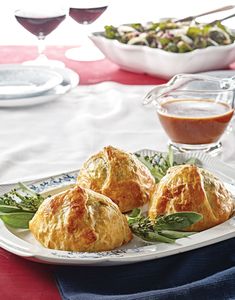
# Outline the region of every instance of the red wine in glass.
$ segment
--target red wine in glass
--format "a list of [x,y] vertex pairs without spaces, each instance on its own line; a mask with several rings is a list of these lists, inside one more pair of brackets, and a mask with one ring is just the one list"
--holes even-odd
[[66,15],[57,16],[51,17],[38,16],[32,17],[26,15],[26,16],[15,15],[16,18],[19,23],[26,29],[33,34],[37,36],[41,35],[46,36],[56,29],[59,24],[65,19]]
[[[108,6],[108,0],[102,1],[102,5],[99,1],[94,0],[90,1],[88,0],[83,2],[79,1],[73,1],[74,5],[70,5],[69,13],[70,17],[74,19],[78,23],[84,25],[88,25],[96,21],[104,12]],[[66,57],[76,61],[93,61],[103,59],[104,57],[103,53],[97,48],[95,46],[88,38],[88,34],[84,34],[86,30],[87,26],[83,26],[83,30],[81,31],[86,38],[86,43],[78,48],[73,48],[66,51]]]
[[107,8],[107,6],[102,6],[104,7],[86,8],[70,8],[69,13],[69,14],[74,20],[80,24],[90,24],[94,22]]
[[61,62],[53,60],[49,60],[44,54],[45,46],[44,41],[45,37],[55,30],[58,26],[66,17],[66,10],[64,9],[57,8],[53,10],[45,8],[46,7],[41,7],[41,9],[37,7],[38,8],[22,8],[15,11],[15,17],[18,22],[27,30],[38,38],[38,52],[39,54],[37,59],[33,61],[25,62],[31,64],[47,65],[56,66],[62,66],[65,65]]

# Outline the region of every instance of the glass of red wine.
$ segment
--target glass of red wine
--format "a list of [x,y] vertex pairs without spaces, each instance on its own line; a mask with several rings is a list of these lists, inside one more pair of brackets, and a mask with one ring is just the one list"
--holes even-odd
[[45,65],[55,67],[60,67],[64,66],[63,62],[55,60],[48,59],[44,52],[45,50],[45,40],[46,36],[56,29],[61,22],[65,19],[67,11],[65,8],[57,8],[55,7],[51,8],[50,6],[46,7],[45,5],[39,6],[40,5],[35,6],[35,2],[31,8],[29,6],[17,9],[14,14],[16,19],[24,28],[37,37],[38,41],[38,57],[34,60],[24,62],[25,64],[38,65]]
[[77,61],[94,61],[99,60],[104,58],[104,55],[102,53],[93,43],[88,37],[89,33],[89,24],[93,23],[104,13],[108,6],[108,0],[87,0],[85,1],[77,0],[71,2],[69,12],[70,17],[78,23],[82,25],[81,32],[84,36],[84,42],[80,47],[67,50],[65,54],[67,58]]

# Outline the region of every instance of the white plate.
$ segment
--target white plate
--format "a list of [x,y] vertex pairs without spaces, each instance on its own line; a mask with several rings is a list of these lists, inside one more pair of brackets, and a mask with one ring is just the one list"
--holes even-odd
[[0,65],[0,99],[13,99],[32,96],[38,95],[49,90],[53,88],[62,82],[63,78],[60,74],[55,71],[51,70],[47,68],[42,68],[35,66],[13,65]]
[[122,69],[139,73],[145,73],[168,79],[177,74],[182,73],[194,73],[225,68],[235,61],[235,43],[230,45],[212,46],[202,49],[198,49],[185,53],[174,53],[151,47],[139,45],[129,45],[121,43],[118,41],[105,38],[103,32],[97,32],[90,35],[90,38],[95,44],[104,54],[109,59],[121,67]]
[[[235,216],[224,223],[194,235],[187,238],[178,239],[175,244],[158,243],[154,244],[148,244],[137,238],[133,238],[131,242],[121,248],[111,251],[95,253],[77,252],[54,250],[45,248],[39,244],[28,230],[17,230],[5,226],[3,222],[0,222],[0,246],[5,249],[17,255],[36,261],[43,263],[74,265],[95,265],[99,266],[110,265],[119,265],[156,259],[191,250],[219,242],[230,238],[235,237]],[[78,171],[79,170],[68,173],[55,176],[28,184],[33,189],[37,192],[42,193],[48,191],[50,194],[59,192],[58,187],[60,190],[66,188],[70,185],[75,183]],[[235,195],[235,184],[233,178],[235,178],[235,170],[215,159],[203,153],[198,153],[194,155],[201,161],[203,166],[217,175],[225,182],[227,188]],[[189,154],[181,154],[176,157],[179,162],[193,156]],[[12,189],[13,185],[0,186],[1,194]],[[144,155],[150,155],[156,153],[156,151],[146,150],[142,150],[138,152]]]
[[[0,99],[0,107],[18,107],[34,105],[40,104],[54,100],[63,95],[78,85],[79,81],[79,75],[70,69],[66,68],[53,68],[52,70],[62,76],[62,80],[60,84],[56,85],[55,87],[45,92],[35,96],[31,97],[26,97],[11,99]],[[44,67],[38,67],[41,71],[41,68],[43,70],[46,68]]]

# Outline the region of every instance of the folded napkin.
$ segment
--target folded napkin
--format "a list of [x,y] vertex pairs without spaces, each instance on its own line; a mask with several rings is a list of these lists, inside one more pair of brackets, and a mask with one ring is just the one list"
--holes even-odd
[[109,300],[132,300],[136,299],[140,300],[169,300],[174,299],[204,300],[208,299],[213,300],[235,299],[235,238],[219,243],[191,251],[155,260],[133,264],[120,266],[98,267],[63,266],[56,269],[56,279],[62,298],[68,300]]

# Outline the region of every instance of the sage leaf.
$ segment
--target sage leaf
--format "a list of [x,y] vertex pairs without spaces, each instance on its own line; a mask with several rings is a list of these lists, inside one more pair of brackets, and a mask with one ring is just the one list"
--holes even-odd
[[15,212],[19,212],[21,209],[15,206],[7,205],[0,205],[0,213],[8,213]]
[[147,234],[145,239],[148,241],[154,242],[158,242],[171,243],[171,244],[176,242],[175,241],[175,240],[171,238],[169,238],[160,234],[161,233],[153,232],[148,232],[148,234]]
[[163,230],[159,233],[165,237],[167,237],[171,239],[177,239],[187,237],[191,235],[195,234],[195,232],[187,232],[175,231],[167,230]]
[[157,218],[154,226],[154,230],[164,230],[162,229],[171,230],[180,230],[188,227],[192,225],[201,220],[202,220],[203,216],[201,214],[194,212],[180,212],[168,215]]
[[16,212],[14,213],[0,213],[0,219],[6,224],[11,227],[16,228],[28,229],[29,225],[29,221],[33,218],[34,214],[35,213],[25,212]]

